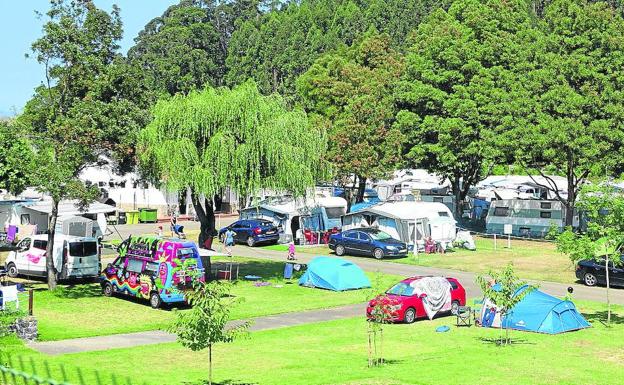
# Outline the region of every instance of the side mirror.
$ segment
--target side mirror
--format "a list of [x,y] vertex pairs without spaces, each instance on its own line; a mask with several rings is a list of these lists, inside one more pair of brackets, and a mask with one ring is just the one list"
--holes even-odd
[[421,299],[423,299],[427,297],[427,294],[425,293],[421,293],[419,297]]

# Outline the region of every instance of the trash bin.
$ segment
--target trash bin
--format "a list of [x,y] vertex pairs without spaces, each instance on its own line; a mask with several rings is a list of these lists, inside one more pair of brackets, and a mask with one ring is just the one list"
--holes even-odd
[[144,208],[139,208],[138,220],[142,223],[156,223],[157,221],[157,211],[156,209]]
[[139,219],[139,212],[137,211],[127,211],[126,214],[127,224],[137,224]]
[[117,222],[119,225],[123,225],[128,223],[128,219],[125,212],[121,211],[118,212],[118,217]]

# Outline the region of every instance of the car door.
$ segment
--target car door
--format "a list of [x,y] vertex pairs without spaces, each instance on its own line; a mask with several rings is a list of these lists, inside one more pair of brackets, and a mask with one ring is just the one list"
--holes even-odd
[[361,251],[361,253],[368,255],[372,255],[373,251],[375,247],[371,236],[370,235],[363,232],[358,232],[358,246]]
[[31,275],[45,276],[47,271],[46,266],[47,254],[46,256],[47,241],[35,239],[32,244],[28,252],[27,258],[29,263],[29,271]]
[[236,233],[233,237],[235,242],[240,243],[238,242],[243,242],[247,238],[245,230],[245,226],[247,221],[238,221],[233,224],[231,229]]
[[342,243],[344,247],[346,252],[353,253],[357,253],[358,241],[358,236],[356,231],[346,231],[348,232],[344,232],[342,237],[343,241]]
[[[624,260],[617,265],[612,265],[610,272],[610,278],[613,284],[613,285],[620,286],[624,286]],[[613,261],[609,263],[613,264]]]
[[592,261],[592,267],[599,283],[606,283],[606,279],[605,260],[601,259],[599,260]]
[[32,240],[29,238],[24,238],[17,244],[15,252],[15,264],[20,274],[29,274],[29,262],[27,258],[27,255],[30,249]]

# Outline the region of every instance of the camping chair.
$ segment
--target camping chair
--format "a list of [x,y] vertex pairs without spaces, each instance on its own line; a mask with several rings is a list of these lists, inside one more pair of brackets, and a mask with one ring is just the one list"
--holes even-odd
[[1,299],[0,310],[6,310],[6,306],[8,302],[15,302],[16,309],[19,309],[18,288],[16,284],[11,286],[0,286],[0,291]]
[[476,326],[480,326],[481,321],[480,316],[481,318],[481,313],[484,303],[483,299],[479,300],[474,298],[473,303],[473,319],[474,323]]
[[467,306],[459,306],[456,311],[453,312],[454,315],[456,315],[456,326],[460,327],[462,326],[466,326],[470,327],[472,324],[472,319],[473,315],[471,307]]

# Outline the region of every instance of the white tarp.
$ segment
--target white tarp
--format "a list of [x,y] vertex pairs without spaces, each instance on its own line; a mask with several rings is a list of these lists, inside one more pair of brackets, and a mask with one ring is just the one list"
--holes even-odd
[[459,247],[462,247],[472,251],[476,250],[476,247],[475,242],[469,231],[458,231],[454,242],[458,245],[462,245]]
[[409,285],[414,288],[414,292],[419,298],[422,294],[426,294],[426,297],[422,298],[423,305],[429,319],[433,319],[437,312],[443,311],[447,311],[451,309],[451,286],[447,279],[442,277],[424,277],[414,281]]

